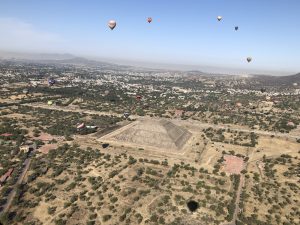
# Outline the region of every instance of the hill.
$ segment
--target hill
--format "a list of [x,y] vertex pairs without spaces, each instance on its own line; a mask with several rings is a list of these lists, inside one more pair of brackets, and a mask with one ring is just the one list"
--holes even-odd
[[300,84],[300,73],[297,73],[299,74],[284,76],[277,76],[259,75],[253,75],[250,77],[248,78],[250,79],[264,85],[269,86],[275,85],[276,86],[280,86],[293,85],[291,84],[296,83]]

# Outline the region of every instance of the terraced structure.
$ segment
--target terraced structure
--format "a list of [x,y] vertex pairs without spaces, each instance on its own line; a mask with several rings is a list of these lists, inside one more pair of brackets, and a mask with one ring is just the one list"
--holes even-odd
[[133,123],[102,137],[100,140],[122,142],[122,144],[131,144],[143,147],[158,148],[163,149],[169,151],[178,151],[182,150],[185,145],[192,135],[188,130],[182,127],[176,125],[170,121],[163,119],[158,120],[152,119],[146,119],[133,122]]

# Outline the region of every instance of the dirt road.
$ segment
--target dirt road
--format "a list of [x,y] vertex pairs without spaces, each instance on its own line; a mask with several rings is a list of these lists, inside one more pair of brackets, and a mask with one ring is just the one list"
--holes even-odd
[[7,202],[3,208],[2,213],[8,212],[8,211],[12,203],[12,202],[16,195],[16,189],[17,185],[23,184],[22,183],[27,172],[30,166],[31,160],[32,159],[26,159],[24,162],[24,166],[22,172],[19,177],[16,183],[13,188],[13,189],[9,194],[7,200]]
[[[83,113],[91,115],[107,115],[111,116],[111,115],[115,116],[119,116],[119,117],[123,116],[123,114],[119,114],[112,112],[103,112],[91,110],[76,108],[72,108],[64,106],[49,105],[38,103],[26,103],[21,105],[28,106],[36,108],[42,108],[46,109],[57,110],[67,112],[74,112]],[[130,116],[130,118],[134,118],[134,116]]]
[[232,221],[231,221],[227,223],[223,223],[222,225],[236,225],[236,221],[240,210],[239,206],[241,193],[242,191],[242,187],[243,189],[245,179],[243,175],[240,176],[240,181],[238,189],[236,193],[235,212],[234,210],[234,212]]

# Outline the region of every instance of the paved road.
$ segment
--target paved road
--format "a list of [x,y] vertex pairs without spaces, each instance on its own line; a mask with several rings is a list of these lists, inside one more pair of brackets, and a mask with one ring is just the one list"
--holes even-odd
[[13,189],[9,194],[7,200],[7,202],[3,208],[2,212],[8,212],[9,209],[12,203],[12,202],[16,195],[16,189],[17,185],[22,184],[22,183],[27,172],[30,166],[31,160],[32,159],[27,158],[24,162],[24,166],[22,172],[19,177],[16,183],[13,188]]

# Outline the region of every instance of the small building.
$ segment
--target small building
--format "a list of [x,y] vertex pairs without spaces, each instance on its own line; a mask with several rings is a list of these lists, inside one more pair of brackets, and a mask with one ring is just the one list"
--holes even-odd
[[239,102],[237,103],[236,104],[237,107],[242,107],[242,103]]
[[25,146],[20,146],[20,151],[25,152],[23,153],[28,153],[30,150],[30,146],[28,145],[23,145]]
[[96,126],[86,126],[87,129],[95,129],[99,127]]
[[287,126],[294,127],[295,127],[295,124],[291,121],[290,120],[287,124]]
[[5,134],[1,134],[0,136],[5,137],[9,137],[14,135],[10,133],[3,133]]
[[175,110],[175,115],[173,116],[177,117],[181,117],[183,115],[184,111],[182,110]]
[[20,151],[25,152],[23,153],[28,153],[32,151],[37,149],[37,144],[35,143],[27,143],[26,145],[20,146]]
[[126,119],[130,116],[130,113],[128,112],[124,112],[123,115]]
[[81,123],[81,124],[78,123],[76,128],[78,129],[76,130],[80,130],[84,128],[85,128],[85,123]]
[[258,125],[254,125],[253,128],[259,130],[260,128],[260,126]]

